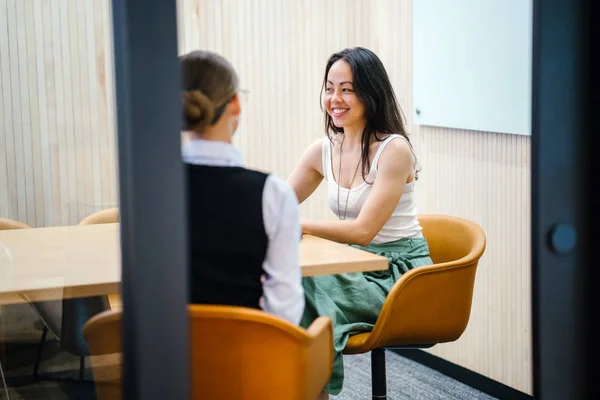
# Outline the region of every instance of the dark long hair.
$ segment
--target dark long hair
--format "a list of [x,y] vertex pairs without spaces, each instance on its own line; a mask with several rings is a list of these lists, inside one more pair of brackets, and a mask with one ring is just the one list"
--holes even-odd
[[[400,134],[407,140],[412,149],[405,127],[403,114],[385,68],[378,56],[370,50],[360,47],[345,49],[331,55],[327,63],[321,91],[321,97],[326,87],[329,70],[334,63],[340,60],[345,60],[350,66],[353,76],[353,88],[359,100],[363,105],[365,109],[366,124],[362,133],[361,146],[361,154],[362,176],[364,181],[370,169],[369,153],[371,138],[380,141],[385,140],[381,137],[391,134]],[[344,132],[343,128],[335,126],[330,115],[325,110],[325,133],[331,141],[333,135]]]

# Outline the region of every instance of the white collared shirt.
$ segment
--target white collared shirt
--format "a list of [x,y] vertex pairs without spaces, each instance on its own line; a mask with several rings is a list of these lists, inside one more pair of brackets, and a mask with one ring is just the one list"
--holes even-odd
[[[263,191],[262,204],[264,228],[268,238],[268,245],[266,257],[263,263],[263,268],[266,274],[263,284],[263,295],[261,306],[263,310],[276,315],[298,325],[302,316],[305,303],[304,294],[301,282],[301,271],[299,261],[299,246],[301,234],[298,203],[297,198],[293,190],[286,181],[269,173]],[[199,165],[241,167],[245,167],[241,153],[233,145],[223,142],[195,139],[184,144],[182,148],[182,158],[185,163]]]

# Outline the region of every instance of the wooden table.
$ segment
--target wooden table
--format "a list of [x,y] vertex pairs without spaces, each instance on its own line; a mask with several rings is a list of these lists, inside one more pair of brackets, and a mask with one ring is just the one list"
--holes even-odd
[[[119,232],[119,223],[114,224],[84,225],[0,231],[0,304],[21,303],[27,299],[31,301],[56,299],[120,293],[121,277],[121,266]],[[383,270],[388,268],[387,258],[314,236],[304,235],[300,247],[300,257],[303,276]]]

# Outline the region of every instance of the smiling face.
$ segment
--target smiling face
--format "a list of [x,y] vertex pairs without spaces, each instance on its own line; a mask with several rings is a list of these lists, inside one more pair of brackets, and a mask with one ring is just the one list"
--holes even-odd
[[353,74],[350,65],[345,60],[341,59],[332,64],[327,74],[327,79],[323,93],[323,105],[327,113],[330,115],[335,126],[339,128],[343,128],[345,132],[352,130],[362,132],[366,124],[365,109],[356,94],[353,82]]

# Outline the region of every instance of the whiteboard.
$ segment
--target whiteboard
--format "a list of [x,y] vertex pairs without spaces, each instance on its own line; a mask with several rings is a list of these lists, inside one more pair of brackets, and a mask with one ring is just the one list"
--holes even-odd
[[531,71],[532,49],[532,0],[414,0],[413,11],[413,116],[416,124],[482,131],[530,135],[531,127]]

